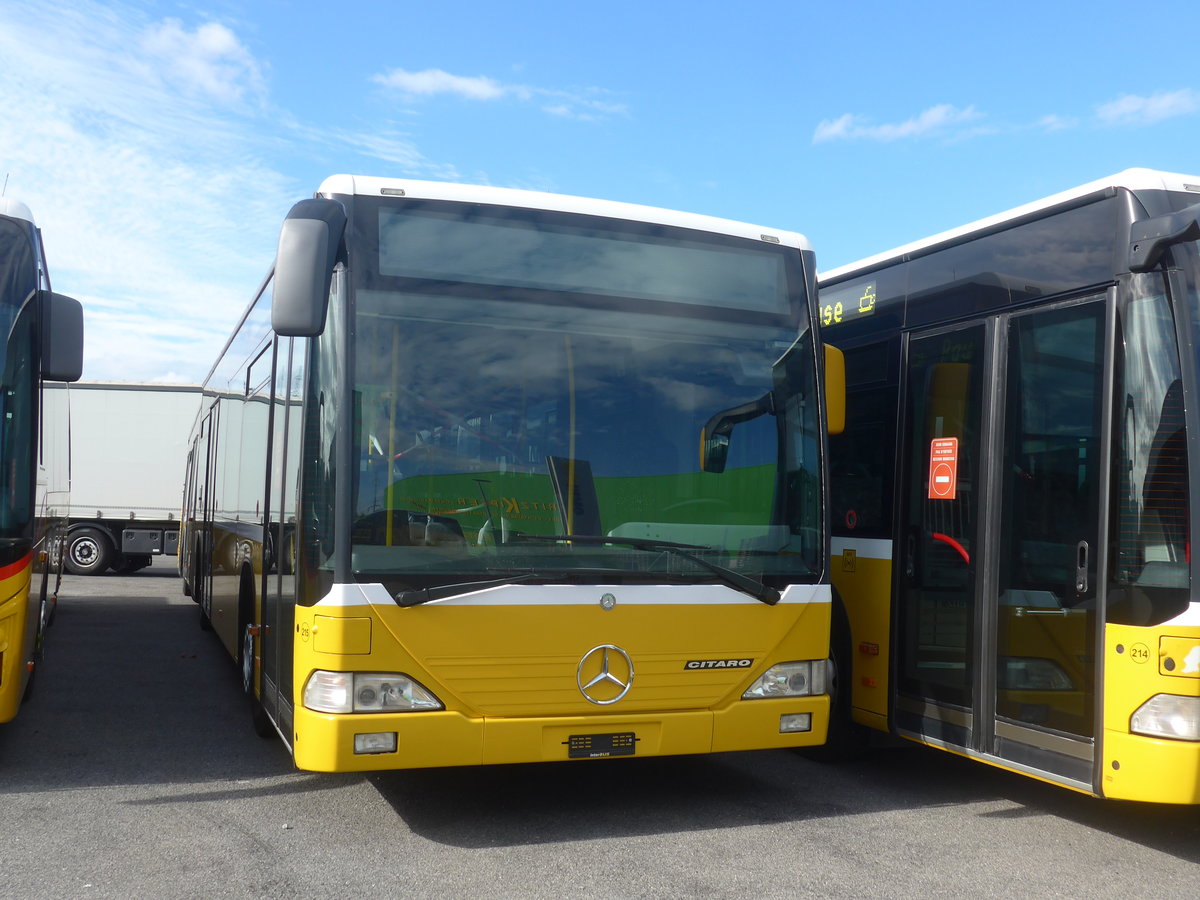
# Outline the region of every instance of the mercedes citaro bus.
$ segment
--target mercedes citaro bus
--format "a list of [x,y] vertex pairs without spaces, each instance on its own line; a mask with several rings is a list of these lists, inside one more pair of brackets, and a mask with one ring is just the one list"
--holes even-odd
[[818,745],[825,739],[830,706],[827,664],[831,606],[827,556],[824,390],[841,398],[839,355],[816,344],[814,256],[801,235],[683,213],[541,193],[379,178],[334,176],[286,216],[273,267],[207,378],[189,456],[180,562],[186,589],[241,670],[259,733],[280,734],[302,770],[337,771],[661,755]]
[[849,629],[834,640],[836,665],[850,685],[852,721],[1097,796],[1174,803],[1200,803],[1200,556],[1193,560],[1190,524],[1200,518],[1200,493],[1189,488],[1200,462],[1200,177],[1133,169],[835,270],[819,278],[823,339],[845,351],[847,396],[846,431],[831,440],[833,580]]

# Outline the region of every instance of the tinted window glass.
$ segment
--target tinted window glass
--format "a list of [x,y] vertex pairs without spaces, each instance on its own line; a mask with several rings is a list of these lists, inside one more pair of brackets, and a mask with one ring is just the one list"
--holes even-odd
[[1109,199],[1022,224],[914,259],[908,265],[908,325],[962,318],[971,314],[1109,281],[1113,278],[1112,249],[1115,234],[1117,206]]
[[845,355],[848,394],[845,429],[842,434],[829,436],[830,452],[832,528],[835,535],[852,537],[890,537],[892,525],[892,487],[896,456],[896,378],[889,352],[894,341],[847,350]]
[[1116,449],[1114,498],[1116,559],[1109,594],[1109,621],[1129,624],[1148,624],[1164,621],[1185,609],[1190,598],[1188,480],[1182,377],[1175,339],[1175,323],[1160,273],[1153,273],[1133,279],[1133,296],[1123,310],[1119,322],[1116,403],[1118,445]]
[[561,215],[533,210],[472,206],[466,213],[459,204],[425,208],[417,202],[398,208],[386,205],[378,210],[380,275],[628,297],[776,313],[788,312],[789,298],[784,254],[779,246],[624,222],[618,230],[599,218],[573,216],[568,224]]

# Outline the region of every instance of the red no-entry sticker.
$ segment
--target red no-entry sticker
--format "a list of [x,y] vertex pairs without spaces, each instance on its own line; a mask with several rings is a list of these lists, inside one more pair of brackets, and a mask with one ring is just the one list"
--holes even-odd
[[934,438],[931,443],[928,499],[956,499],[958,450],[958,438]]

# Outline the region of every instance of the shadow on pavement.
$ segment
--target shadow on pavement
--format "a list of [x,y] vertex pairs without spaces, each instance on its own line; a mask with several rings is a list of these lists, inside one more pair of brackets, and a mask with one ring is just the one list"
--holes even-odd
[[982,804],[979,816],[1009,819],[1059,817],[1192,861],[1200,863],[1200,809],[1138,805],[1102,801],[928,748],[907,744],[875,750],[860,760],[835,764],[817,763],[789,751],[773,751],[706,756],[417,771],[373,775],[371,781],[413,831],[429,839],[454,846],[482,848],[697,831],[951,806]]
[[[978,816],[996,821],[1059,818],[1200,864],[1200,810],[1101,801],[928,748],[904,744],[841,764],[820,764],[788,751],[379,773],[368,779],[406,828],[429,841],[465,848],[489,848],[700,831],[979,804]],[[0,795],[123,785],[194,785],[192,792],[129,801],[144,805],[319,793],[363,781],[359,775],[328,776],[296,774],[283,743],[254,736],[236,669],[211,633],[200,631],[196,606],[181,596],[177,581],[135,575],[66,584],[32,697],[14,721],[0,728]]]
[[180,602],[178,582],[135,576],[88,579],[87,596],[81,596],[78,584],[64,584],[54,624],[48,633],[45,658],[35,674],[32,691],[14,721],[0,728],[0,793],[128,784],[169,783],[280,775],[294,771],[283,743],[256,738],[249,724],[249,713],[235,668],[211,634],[199,630],[197,607],[189,601]]

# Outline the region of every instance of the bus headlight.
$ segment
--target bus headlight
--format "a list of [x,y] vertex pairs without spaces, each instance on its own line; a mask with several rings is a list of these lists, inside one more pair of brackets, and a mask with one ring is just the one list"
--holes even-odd
[[1158,694],[1142,705],[1133,715],[1130,722],[1130,729],[1134,733],[1155,737],[1192,741],[1200,741],[1200,697]]
[[745,700],[817,695],[825,693],[825,676],[827,665],[827,660],[786,662],[774,665],[751,685],[741,697]]
[[440,710],[445,707],[434,695],[410,677],[399,673],[352,673],[317,670],[311,674],[304,688],[303,701],[305,707],[316,712],[340,713],[401,712]]

